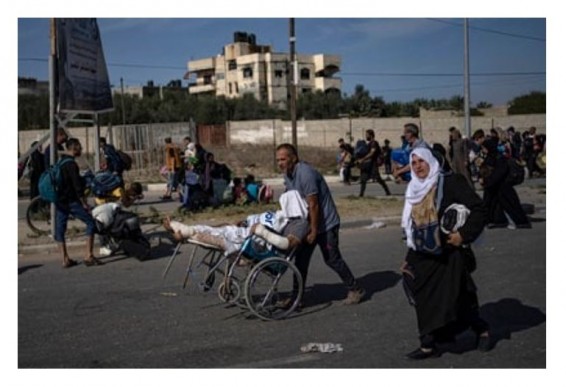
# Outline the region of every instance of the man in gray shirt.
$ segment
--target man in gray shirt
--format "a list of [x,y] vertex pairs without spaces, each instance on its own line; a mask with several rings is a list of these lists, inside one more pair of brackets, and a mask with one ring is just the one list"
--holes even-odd
[[[404,137],[408,144],[408,148],[407,149],[409,153],[414,149],[422,146],[429,147],[427,143],[422,139],[419,138],[419,128],[416,124],[412,123],[408,123],[404,125]],[[402,166],[398,165],[393,169],[393,175],[397,182],[401,182],[401,177],[405,172],[410,172],[411,168],[410,163]]]
[[366,293],[358,284],[347,264],[343,259],[339,249],[339,235],[340,219],[334,202],[327,184],[321,174],[308,164],[299,160],[296,149],[290,144],[282,144],[277,147],[276,158],[279,169],[284,173],[285,190],[297,190],[302,197],[307,201],[308,207],[310,228],[305,241],[297,250],[295,263],[302,277],[305,286],[310,260],[316,246],[320,247],[325,263],[338,274],[349,291],[344,304],[358,304]]

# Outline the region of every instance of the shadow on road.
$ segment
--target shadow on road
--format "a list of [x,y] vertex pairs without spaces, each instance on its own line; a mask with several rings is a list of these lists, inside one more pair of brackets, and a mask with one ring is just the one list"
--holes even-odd
[[[480,316],[490,324],[490,331],[494,349],[498,342],[504,339],[510,340],[513,333],[519,332],[525,330],[538,326],[546,321],[546,315],[540,309],[522,304],[520,300],[509,298],[505,298],[498,301],[485,304],[480,307]],[[449,352],[460,354],[468,351],[475,350],[476,345],[475,340],[475,336],[469,331],[450,348]]]
[[512,333],[518,332],[538,326],[546,321],[546,315],[540,309],[522,304],[520,300],[509,298],[505,298],[495,302],[482,305],[480,309],[480,314],[490,325],[495,341],[503,339],[510,339]]
[[[401,278],[401,275],[393,271],[385,271],[381,272],[375,272],[367,274],[362,277],[358,278],[359,285],[364,288],[366,292],[364,301],[372,298],[373,294],[383,291],[396,285]],[[347,290],[341,282],[336,284],[316,284],[311,287],[305,298],[305,303],[309,306],[324,304],[334,301],[345,299]]]
[[39,264],[35,264],[33,265],[29,265],[23,266],[19,268],[18,269],[18,275],[20,275],[29,270],[38,268],[44,266]]

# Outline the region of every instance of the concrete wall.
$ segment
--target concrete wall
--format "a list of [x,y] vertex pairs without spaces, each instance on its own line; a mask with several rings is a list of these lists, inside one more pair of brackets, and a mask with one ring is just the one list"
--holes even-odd
[[[400,145],[400,138],[405,123],[413,122],[421,128],[421,137],[431,143],[437,142],[447,145],[448,133],[448,128],[452,126],[464,131],[463,117],[449,117],[445,118],[416,119],[406,118],[362,118],[352,119],[346,118],[331,120],[297,120],[297,132],[298,144],[331,148],[336,147],[338,138],[343,138],[352,142],[364,138],[365,129],[371,128],[375,130],[377,139],[382,143],[385,138],[389,139],[394,147]],[[244,144],[266,145],[279,144],[283,142],[292,142],[291,121],[273,120],[262,120],[260,121],[232,121],[227,123],[227,128],[231,145]],[[499,126],[505,129],[510,126],[514,126],[516,130],[522,131],[527,130],[531,125],[537,127],[537,133],[546,133],[546,115],[518,115],[502,117],[472,117],[472,132],[480,128],[487,130],[493,127]]]
[[[336,148],[339,137],[351,142],[364,138],[365,129],[374,128],[377,139],[382,145],[384,139],[389,139],[393,147],[399,146],[404,123],[412,122],[420,126],[423,139],[430,143],[438,142],[447,145],[449,127],[454,126],[463,131],[464,125],[462,117],[451,117],[447,118],[424,119],[398,118],[369,118],[297,121],[297,136],[299,145],[303,145],[327,148]],[[124,127],[115,127],[113,143],[119,148],[130,151],[137,150],[141,151],[161,147],[165,137],[171,136],[173,141],[180,144],[184,136],[195,135],[188,123],[170,123],[165,124],[131,125]],[[292,141],[291,121],[278,120],[260,120],[256,121],[235,121],[227,122],[227,145],[251,144],[256,145],[274,145]],[[485,131],[497,126],[504,128],[511,126],[522,132],[532,126],[537,127],[537,133],[546,133],[546,115],[518,115],[502,117],[472,117],[472,131],[482,127]],[[68,129],[71,135],[79,139],[88,154],[94,151],[94,127]],[[29,149],[31,143],[47,134],[48,130],[19,131],[19,149],[22,153]],[[101,127],[101,136],[108,136],[108,127]]]

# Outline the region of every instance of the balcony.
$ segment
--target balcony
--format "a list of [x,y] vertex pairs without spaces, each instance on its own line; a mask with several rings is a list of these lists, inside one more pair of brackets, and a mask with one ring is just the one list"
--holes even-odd
[[315,86],[316,90],[319,90],[326,91],[330,89],[336,89],[340,91],[341,89],[342,83],[342,79],[340,78],[334,78],[316,77],[315,80]]
[[190,73],[198,72],[208,70],[214,71],[216,65],[214,56],[210,58],[207,58],[191,61],[188,62],[188,68]]
[[215,85],[213,84],[197,84],[193,86],[189,86],[189,93],[192,94],[206,93],[215,92]]
[[331,76],[340,70],[341,61],[341,57],[337,55],[318,54],[313,56],[315,68],[314,70],[317,77],[320,76],[330,77]]

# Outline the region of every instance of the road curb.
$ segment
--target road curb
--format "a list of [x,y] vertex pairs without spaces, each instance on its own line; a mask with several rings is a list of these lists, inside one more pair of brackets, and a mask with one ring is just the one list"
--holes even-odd
[[[393,217],[377,217],[369,219],[360,219],[348,220],[341,222],[340,229],[350,229],[366,227],[369,228],[379,228],[391,225],[399,225],[401,217],[395,216]],[[56,249],[57,247],[57,243],[53,241],[52,243],[48,243],[33,245],[18,245],[18,252],[26,252]],[[85,247],[85,241],[82,236],[83,240],[67,241],[66,244],[68,248]],[[97,238],[95,238],[94,249],[101,247]],[[152,229],[157,229],[156,225],[153,225]]]
[[[165,192],[167,187],[167,183],[152,183],[143,185],[145,191],[155,192],[156,191],[160,191]],[[283,186],[284,182],[283,177],[279,177],[275,178],[267,178],[261,179],[262,183],[273,186]],[[341,182],[340,177],[338,176],[331,175],[327,176],[324,176],[325,181],[329,184],[336,184]]]

